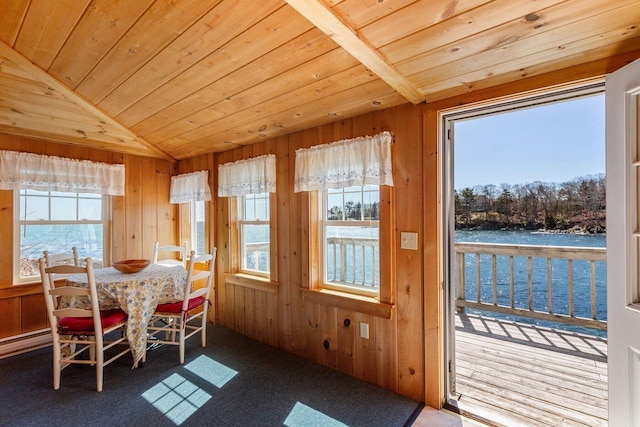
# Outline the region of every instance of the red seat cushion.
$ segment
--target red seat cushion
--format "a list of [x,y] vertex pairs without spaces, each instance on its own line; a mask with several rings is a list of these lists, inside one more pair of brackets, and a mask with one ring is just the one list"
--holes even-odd
[[[65,334],[85,332],[85,334],[94,334],[94,329],[93,318],[89,317],[65,317],[59,320],[59,329],[60,333]],[[115,325],[123,321],[127,318],[127,314],[120,309],[113,309],[109,310],[104,310],[100,311],[102,328],[105,329]]]
[[[165,313],[181,313],[183,301],[178,301],[171,303],[159,304],[156,309],[156,312]],[[189,300],[188,305],[187,311],[204,304],[205,300],[204,296],[199,296]]]

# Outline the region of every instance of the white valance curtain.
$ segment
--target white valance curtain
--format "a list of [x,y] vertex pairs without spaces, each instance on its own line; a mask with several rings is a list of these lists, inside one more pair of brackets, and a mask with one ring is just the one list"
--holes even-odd
[[93,193],[109,195],[124,195],[125,183],[125,174],[124,165],[99,163],[85,160],[79,160],[27,153],[2,150],[0,154],[0,189],[9,190],[29,189],[43,191],[54,191],[84,193]]
[[316,146],[306,149],[296,149],[294,192],[343,188],[358,185],[384,185],[393,186],[391,154],[391,145],[393,138],[390,132],[386,131],[377,135],[354,138]]
[[218,196],[223,197],[240,196],[250,194],[257,194],[276,191],[276,160],[275,155],[269,154],[250,159],[220,165],[218,171]]
[[211,201],[211,193],[208,181],[208,171],[206,170],[191,173],[178,175],[171,178],[170,195],[170,203],[175,204],[192,202],[193,201]]

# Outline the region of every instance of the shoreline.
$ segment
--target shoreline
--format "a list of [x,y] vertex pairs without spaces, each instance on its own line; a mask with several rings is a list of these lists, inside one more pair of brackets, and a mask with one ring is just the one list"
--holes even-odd
[[575,226],[565,229],[547,229],[542,227],[540,228],[516,227],[486,227],[485,225],[481,225],[466,227],[456,223],[455,228],[456,231],[514,231],[527,232],[539,234],[562,234],[585,235],[602,235],[606,236],[606,228],[598,226],[594,227],[587,227]]

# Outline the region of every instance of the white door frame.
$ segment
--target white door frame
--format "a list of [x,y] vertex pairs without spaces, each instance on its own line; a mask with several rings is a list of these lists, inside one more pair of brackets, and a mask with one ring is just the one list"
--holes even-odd
[[544,89],[528,95],[518,95],[500,100],[489,100],[476,104],[439,111],[438,116],[440,131],[440,168],[442,175],[442,198],[441,213],[443,234],[442,239],[444,293],[443,297],[444,329],[444,347],[445,351],[444,360],[444,402],[446,407],[455,408],[455,396],[451,389],[455,387],[455,309],[453,275],[454,213],[453,203],[454,199],[454,128],[453,121],[506,111],[512,108],[517,109],[549,103],[602,92],[602,80],[580,83],[559,88]]

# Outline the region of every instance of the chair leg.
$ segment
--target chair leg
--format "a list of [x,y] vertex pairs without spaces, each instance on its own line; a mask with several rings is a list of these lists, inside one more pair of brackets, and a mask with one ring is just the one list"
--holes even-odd
[[54,390],[58,390],[60,388],[61,366],[61,353],[60,344],[54,340],[53,347],[53,386]]
[[176,328],[179,327],[179,322],[172,318],[168,318],[167,322],[171,324],[171,330],[167,332],[167,340],[174,341],[175,343],[176,339]]
[[181,329],[178,333],[179,335],[179,362],[180,364],[184,364],[185,354],[185,335],[187,331],[186,325],[186,321],[183,325],[184,320],[179,321]]
[[201,337],[201,341],[202,347],[206,347],[206,318],[204,315],[202,319]]
[[96,366],[95,364],[96,372],[96,388],[98,392],[101,392],[103,387],[103,379],[104,357],[104,352],[102,343],[98,344],[98,340],[97,339],[94,346],[91,347],[95,348],[96,358]]

